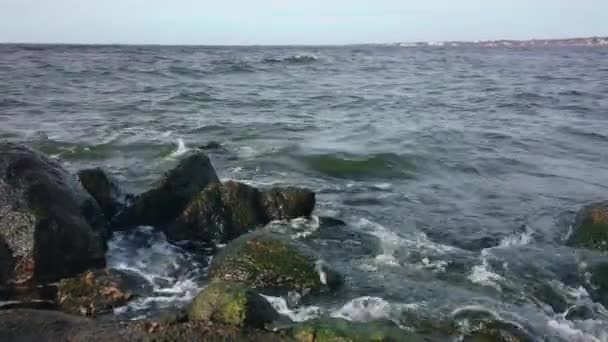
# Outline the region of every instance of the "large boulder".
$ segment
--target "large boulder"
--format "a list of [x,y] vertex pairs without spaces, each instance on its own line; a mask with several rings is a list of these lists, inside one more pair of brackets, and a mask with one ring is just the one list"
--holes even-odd
[[218,281],[209,284],[207,288],[200,292],[190,305],[188,309],[188,318],[192,321],[210,321],[237,326],[244,326],[256,328],[261,328],[279,318],[279,314],[274,309],[263,297],[252,289],[241,283]]
[[98,270],[96,271],[88,271],[76,277],[63,279],[59,282],[58,286],[57,301],[60,309],[68,313],[86,316],[96,316],[111,312],[114,308],[125,305],[128,301],[136,297],[146,295],[151,293],[152,289],[145,279],[141,278],[135,274],[114,270]]
[[75,275],[87,269],[105,266],[106,241],[109,235],[105,218],[98,204],[83,188],[74,175],[70,174],[58,163],[38,152],[18,144],[8,143],[0,143],[0,275],[1,287],[9,291],[31,288],[35,285],[52,282],[67,276]]
[[603,251],[608,251],[608,201],[604,201],[591,204],[582,208],[577,215],[572,233],[568,239],[567,244],[571,246],[598,250]]
[[242,282],[251,287],[275,293],[295,290],[303,293],[318,292],[324,289],[334,289],[341,284],[342,278],[336,273],[317,261],[310,251],[306,250],[295,242],[262,231],[258,231],[243,236],[231,242],[213,259],[209,272],[211,279]]
[[262,191],[248,185],[234,181],[227,181],[210,185],[194,197],[175,221],[166,227],[165,232],[169,239],[175,241],[187,240],[205,242],[226,243],[256,228],[267,224],[272,220],[282,220],[310,216],[314,208],[315,202],[315,194],[309,189],[292,187],[278,188]]
[[122,209],[122,205],[120,201],[120,192],[118,187],[108,176],[103,169],[99,168],[80,170],[77,174],[82,185],[97,202],[108,220],[112,218],[116,213]]
[[261,204],[265,211],[267,217],[271,220],[278,220],[291,219],[299,217],[306,217],[310,216],[315,206],[315,193],[309,189],[292,187],[278,187],[262,192],[261,197]]
[[113,221],[113,226],[119,229],[142,225],[149,225],[154,226],[165,225],[180,215],[193,196],[200,192],[208,185],[220,181],[209,159],[204,153],[199,152],[191,154],[179,162],[177,167],[168,172],[158,183],[156,187],[136,197],[131,204],[117,215]]
[[185,240],[203,241],[208,242],[212,241],[223,243],[232,240],[258,226],[266,224],[268,220],[260,206],[258,190],[250,186],[237,182],[230,181],[223,183],[214,183],[195,196],[175,222],[167,227],[166,234],[169,239],[174,241]]

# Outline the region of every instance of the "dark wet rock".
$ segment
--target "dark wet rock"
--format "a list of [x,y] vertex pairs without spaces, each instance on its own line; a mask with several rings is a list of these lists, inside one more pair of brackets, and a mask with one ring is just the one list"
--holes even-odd
[[551,284],[547,283],[543,283],[534,285],[531,289],[531,293],[533,301],[540,301],[540,302],[550,306],[555,313],[561,313],[565,312],[568,308],[568,303],[567,299],[556,290]]
[[209,275],[212,279],[242,282],[253,288],[268,290],[283,291],[297,290],[301,292],[318,292],[328,287],[333,290],[340,285],[342,281],[341,277],[335,272],[321,272],[324,276],[319,276],[320,265],[312,254],[294,241],[285,239],[263,232],[254,232],[241,237],[228,244],[214,259],[210,267]]
[[331,319],[319,319],[301,323],[292,328],[292,335],[296,341],[303,342],[357,342],[372,341],[383,342],[395,341],[428,342],[429,340],[423,337],[407,331],[400,329],[393,323],[389,321],[376,321],[364,323],[353,322],[341,319],[329,318]]
[[268,221],[260,205],[258,190],[245,184],[233,181],[222,183],[214,183],[195,196],[175,222],[167,227],[166,234],[170,240],[178,241],[183,240],[226,242],[232,240],[257,227],[266,224]]
[[90,268],[97,268],[105,266],[105,257],[106,243],[109,233],[104,215],[96,202],[83,188],[74,175],[70,174],[55,161],[38,152],[17,144],[7,143],[0,143],[0,273],[1,287],[10,292],[15,289],[31,288],[37,284],[49,283],[67,276],[72,276]]
[[14,301],[0,302],[0,310],[19,309],[26,309],[47,310],[54,310],[58,309],[56,301],[52,300],[31,300],[29,301]]
[[133,298],[151,293],[150,285],[143,279],[134,274],[113,270],[99,270],[94,272],[90,271],[73,278],[69,278],[61,280],[58,286],[57,301],[61,310],[72,314],[77,314],[85,316],[92,316],[101,315],[110,312],[115,308],[124,305]]
[[167,224],[181,214],[183,210],[193,197],[205,188],[208,184],[219,182],[218,177],[208,157],[203,152],[191,154],[179,162],[178,166],[165,174],[154,189],[148,191],[136,197],[129,206],[119,213],[113,220],[113,224],[118,230],[140,225],[148,225],[157,226]]
[[319,225],[321,229],[326,229],[334,227],[342,227],[347,226],[345,222],[339,219],[330,217],[323,216],[319,216]]
[[591,249],[603,251],[608,251],[608,201],[591,204],[582,208],[577,215],[572,233],[567,240],[567,244],[571,246]]
[[262,192],[261,198],[261,202],[267,216],[271,220],[278,220],[291,219],[299,217],[306,217],[310,216],[315,206],[315,193],[312,191],[304,188],[288,187],[282,188],[275,188]]
[[215,150],[222,149],[222,145],[218,142],[214,141],[211,141],[207,143],[198,147],[199,149],[204,150]]
[[568,309],[567,309],[565,317],[568,320],[582,320],[597,319],[597,316],[593,309],[586,305],[576,305]]
[[240,283],[220,281],[216,281],[209,284],[207,288],[200,292],[190,305],[188,309],[188,318],[192,321],[212,321],[225,324],[237,326],[244,326],[256,328],[261,328],[279,318],[279,314],[274,309],[261,295],[245,285]]
[[120,192],[118,187],[101,168],[94,168],[79,171],[78,176],[82,185],[97,202],[108,220],[112,218],[116,213],[122,209],[122,205],[120,201]]
[[107,341],[120,342],[126,342],[139,341],[143,342],[158,341],[172,342],[197,341],[255,341],[259,342],[292,341],[285,333],[273,333],[257,330],[200,321],[171,324],[147,320],[139,321],[117,322],[113,321],[103,322],[88,319],[55,311],[33,310],[20,309],[0,311],[0,341],[42,341],[103,342]]
[[608,305],[608,262],[602,262],[589,267],[588,271],[590,275],[589,283],[585,284],[585,287],[594,301],[601,303],[604,305]]

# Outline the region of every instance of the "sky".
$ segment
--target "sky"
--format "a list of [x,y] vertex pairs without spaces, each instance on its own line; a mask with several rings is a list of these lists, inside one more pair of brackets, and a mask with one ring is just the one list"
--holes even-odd
[[0,0],[0,42],[118,44],[161,44],[242,45],[339,44],[429,41],[550,38],[592,36],[608,36],[608,0],[211,0]]

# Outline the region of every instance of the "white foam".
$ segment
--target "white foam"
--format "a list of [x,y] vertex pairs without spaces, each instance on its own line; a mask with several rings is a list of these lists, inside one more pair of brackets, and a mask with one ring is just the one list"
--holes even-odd
[[145,310],[153,305],[164,307],[176,303],[189,302],[200,290],[196,280],[205,270],[191,255],[179,247],[168,243],[163,234],[150,227],[140,227],[128,232],[116,232],[108,244],[107,260],[109,268],[133,272],[139,275],[151,285],[153,293],[150,297],[139,298],[129,303],[126,308],[119,308],[117,313]]
[[547,326],[565,340],[571,342],[604,342],[608,341],[608,332],[604,332],[598,337],[588,334],[582,331],[577,329],[572,322],[565,320],[557,320],[553,319],[548,321]]
[[174,158],[183,155],[189,151],[189,149],[186,145],[183,139],[179,138],[177,141],[177,149],[173,152],[171,153],[170,157]]
[[352,321],[364,322],[381,319],[390,319],[395,312],[394,307],[388,302],[382,298],[366,296],[364,297],[356,298],[347,303],[339,309],[331,313],[331,316],[335,318],[340,318]]
[[289,308],[285,299],[281,297],[276,297],[264,295],[262,293],[262,297],[264,297],[278,313],[288,317],[295,322],[301,322],[319,317],[323,311],[317,306],[300,307],[293,309]]
[[471,274],[467,277],[471,282],[485,286],[489,286],[494,288],[502,292],[502,288],[499,282],[504,281],[503,277],[491,271],[491,266],[490,266],[487,258],[489,253],[487,249],[483,249],[481,253],[481,259],[482,263],[473,267]]
[[502,247],[519,246],[526,245],[533,241],[533,232],[526,227],[526,230],[523,232],[514,234],[507,236],[502,239],[497,247]]

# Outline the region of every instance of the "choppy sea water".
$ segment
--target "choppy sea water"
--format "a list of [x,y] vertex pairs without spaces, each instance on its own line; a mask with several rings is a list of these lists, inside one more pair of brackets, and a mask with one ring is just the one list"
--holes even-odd
[[[328,264],[346,274],[347,285],[337,295],[312,301],[297,309],[286,307],[285,298],[267,297],[281,311],[297,321],[325,315],[364,321],[385,317],[407,327],[401,312],[412,311],[423,317],[440,317],[471,308],[488,311],[501,319],[522,325],[542,341],[608,341],[608,311],[591,299],[584,285],[587,264],[608,259],[600,253],[569,248],[563,244],[576,210],[587,202],[608,197],[608,48],[414,48],[367,46],[339,47],[213,47],[31,46],[1,45],[0,50],[0,138],[28,143],[51,155],[62,158],[72,170],[102,165],[118,180],[125,191],[137,193],[145,189],[187,151],[214,140],[223,148],[208,151],[220,177],[263,187],[279,184],[291,184],[313,188],[319,195],[315,219],[274,223],[270,228],[304,241],[319,251]],[[205,284],[206,258],[166,242],[161,234],[146,226],[134,232],[116,234],[110,244],[109,265],[139,273],[152,283],[155,294],[116,311],[128,318],[146,317],[167,307],[183,305]],[[568,319],[537,298],[533,290],[544,283],[566,298],[568,306],[585,305],[595,313],[584,319]],[[347,228],[322,229],[318,216],[331,216],[348,222]]]

